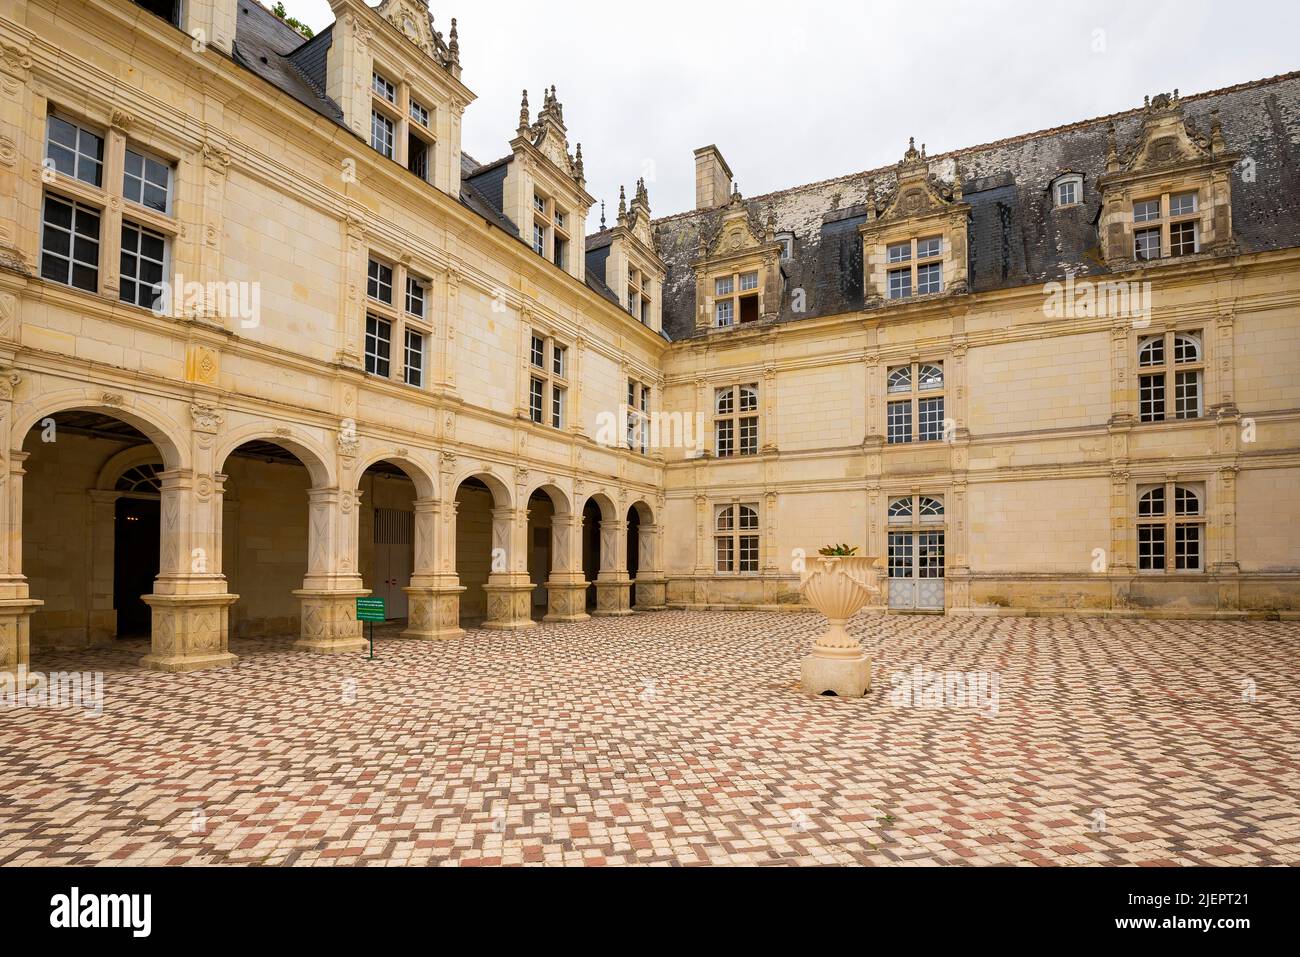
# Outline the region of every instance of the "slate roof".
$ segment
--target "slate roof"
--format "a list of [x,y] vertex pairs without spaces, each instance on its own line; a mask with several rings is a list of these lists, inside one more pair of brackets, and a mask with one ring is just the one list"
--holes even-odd
[[[959,162],[965,201],[971,205],[969,236],[971,291],[975,292],[1063,279],[1067,271],[1079,275],[1103,273],[1096,224],[1101,199],[1095,184],[1105,170],[1108,124],[1114,123],[1121,152],[1137,138],[1143,111],[1138,109],[929,157],[930,171],[949,183]],[[1199,133],[1208,134],[1211,110],[1218,108],[1227,147],[1254,162],[1253,182],[1233,174],[1233,232],[1244,252],[1300,246],[1300,72],[1182,98],[1184,116]],[[787,289],[802,288],[807,292],[807,312],[794,314],[787,294],[777,322],[857,311],[863,308],[862,250],[856,228],[865,220],[867,202],[882,199],[895,182],[895,165],[746,199],[752,221],[761,227],[772,211],[778,232],[794,233],[794,257],[782,263]],[[692,211],[656,220],[660,254],[668,266],[664,297],[664,326],[672,339],[695,336],[695,278],[689,263],[698,257],[700,233],[713,237],[720,224],[722,210]],[[1084,176],[1083,204],[1065,209],[1054,208],[1049,184],[1067,170]]]

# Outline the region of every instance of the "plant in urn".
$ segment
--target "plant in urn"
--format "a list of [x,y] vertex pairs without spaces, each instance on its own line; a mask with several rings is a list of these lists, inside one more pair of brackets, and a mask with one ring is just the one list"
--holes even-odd
[[878,593],[879,557],[858,556],[856,547],[840,545],[821,549],[820,555],[802,575],[801,590],[806,599],[828,619],[828,628],[814,643],[811,653],[801,661],[802,687],[807,694],[833,693],[839,696],[860,697],[870,688],[871,663],[859,641],[848,634],[845,627],[847,621]]

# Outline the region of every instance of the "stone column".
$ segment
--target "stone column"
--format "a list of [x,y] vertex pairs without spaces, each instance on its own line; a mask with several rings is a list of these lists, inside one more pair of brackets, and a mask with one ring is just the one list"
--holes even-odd
[[440,573],[448,541],[451,549],[451,562],[454,567],[456,502],[444,503],[434,499],[419,499],[414,502],[415,524],[414,565],[409,587],[403,589],[409,600],[408,628],[400,634],[402,638],[420,640],[442,640],[461,637],[464,633],[459,624],[459,596],[465,589],[458,584],[455,573],[448,577]]
[[329,654],[338,654],[361,651],[368,646],[363,634],[362,624],[356,619],[355,599],[369,594],[357,569],[359,491],[343,491],[337,488],[316,488],[309,491],[310,510],[308,571],[302,588],[293,593],[301,599],[302,610],[300,638],[294,645],[296,649]]
[[552,521],[552,569],[546,585],[548,596],[548,613],[543,620],[547,622],[576,622],[588,620],[590,616],[586,612],[586,590],[588,586],[582,567],[582,518],[578,513],[555,514]]
[[[8,481],[0,492],[0,523],[6,530],[6,541],[0,549],[0,679],[16,690],[18,683],[31,684],[25,673],[30,666],[30,616],[43,602],[29,597],[27,580],[22,573],[22,499],[25,452],[14,450],[8,453],[6,462],[0,462],[3,469],[0,475]],[[9,427],[9,402],[3,402],[0,426]]]
[[661,559],[662,543],[662,527],[658,525],[640,525],[638,532],[638,572],[635,580],[636,588],[636,611],[659,611],[666,609],[666,578],[662,569]]
[[173,469],[161,473],[160,569],[152,594],[142,598],[152,609],[152,650],[139,662],[145,669],[169,672],[186,672],[234,665],[238,659],[228,650],[229,609],[239,596],[228,593],[227,582],[221,570],[222,505],[225,475],[197,474],[187,469]]
[[626,566],[626,542],[627,526],[625,521],[620,519],[610,520],[602,519],[600,525],[601,547],[601,565],[597,580],[597,605],[594,614],[598,616],[626,616],[632,614],[630,606],[630,590],[631,582]]
[[519,631],[537,627],[537,623],[531,620],[531,594],[534,587],[527,572],[527,552],[528,510],[524,508],[497,507],[492,510],[493,524],[492,572],[484,589],[487,596],[487,616],[481,627],[492,630]]
[[114,607],[114,576],[116,504],[123,493],[107,490],[90,490],[89,495],[91,506],[91,524],[88,530],[90,539],[90,580],[86,640],[90,647],[110,645],[117,633],[117,613]]

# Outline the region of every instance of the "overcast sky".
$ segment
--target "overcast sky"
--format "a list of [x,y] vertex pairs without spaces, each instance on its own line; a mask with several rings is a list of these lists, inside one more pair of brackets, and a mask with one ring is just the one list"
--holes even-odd
[[[1139,106],[1144,95],[1178,88],[1186,95],[1300,69],[1300,4],[1292,0],[1252,0],[1242,3],[1179,0],[920,2],[653,0],[647,3],[431,0],[436,28],[446,33],[457,16],[464,81],[477,96],[464,117],[463,149],[484,162],[506,155],[517,124],[520,93],[527,86],[535,115],[544,85],[557,87],[572,145],[582,141],[589,192],[598,200],[589,225],[596,228],[601,198],[616,210],[619,185],[646,176],[655,217],[687,210],[694,205],[694,148],[716,142],[747,197],[896,162],[912,134],[934,154]],[[327,0],[284,0],[287,11],[318,30],[333,20]]]

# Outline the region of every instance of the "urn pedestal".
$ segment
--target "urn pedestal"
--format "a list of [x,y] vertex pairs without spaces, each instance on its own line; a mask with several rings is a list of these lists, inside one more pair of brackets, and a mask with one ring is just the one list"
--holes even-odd
[[862,697],[871,686],[871,663],[858,640],[847,633],[845,625],[873,596],[879,594],[877,557],[849,557],[819,557],[813,570],[803,573],[801,591],[810,603],[828,619],[828,629],[815,641],[810,654],[801,661],[801,687],[805,693],[817,695],[830,694],[845,697]]

